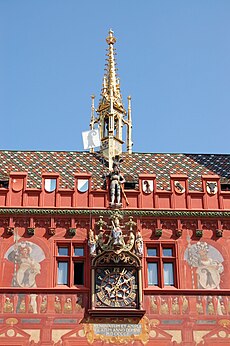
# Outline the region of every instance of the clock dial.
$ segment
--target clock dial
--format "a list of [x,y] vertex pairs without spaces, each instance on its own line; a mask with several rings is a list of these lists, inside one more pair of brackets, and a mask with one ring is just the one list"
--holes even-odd
[[109,268],[98,268],[96,271],[96,307],[110,307],[114,308],[118,307],[127,308],[137,308],[137,276],[136,269],[123,267],[113,267]]

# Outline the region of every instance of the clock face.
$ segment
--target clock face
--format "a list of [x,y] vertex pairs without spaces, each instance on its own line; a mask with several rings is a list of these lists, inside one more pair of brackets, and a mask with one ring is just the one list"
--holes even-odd
[[96,306],[106,308],[110,307],[115,308],[119,307],[126,308],[137,308],[137,274],[136,269],[123,267],[108,267],[106,268],[97,268],[96,273]]

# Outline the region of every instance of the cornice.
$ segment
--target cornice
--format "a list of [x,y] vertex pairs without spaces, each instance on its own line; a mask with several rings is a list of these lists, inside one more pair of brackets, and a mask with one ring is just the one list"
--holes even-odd
[[[71,216],[80,215],[85,216],[89,215],[104,216],[111,216],[115,210],[107,209],[79,209],[47,208],[0,208],[0,215],[58,215],[62,215]],[[125,209],[125,210],[120,209],[119,213],[124,216],[151,217],[171,217],[178,218],[176,217],[209,218],[230,218],[230,211],[199,211],[177,210],[145,210],[135,209],[129,210]]]

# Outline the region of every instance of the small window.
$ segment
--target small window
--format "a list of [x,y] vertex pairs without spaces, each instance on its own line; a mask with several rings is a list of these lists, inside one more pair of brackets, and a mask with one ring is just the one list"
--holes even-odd
[[125,182],[124,185],[124,189],[126,190],[131,189],[135,189],[136,188],[136,184],[138,183],[134,182]]
[[148,263],[148,284],[151,286],[158,286],[158,263]]
[[61,256],[68,256],[69,254],[69,248],[67,247],[58,247],[58,255]]
[[230,184],[221,184],[221,191],[230,191]]
[[57,279],[59,286],[60,284],[64,285],[67,285],[68,283],[68,262],[64,262],[60,261],[62,262],[58,262],[58,281]]
[[157,249],[155,248],[148,248],[147,251],[147,255],[150,256],[157,256]]
[[164,272],[164,285],[167,286],[174,286],[174,272],[173,263],[165,263],[163,264]]
[[74,256],[84,256],[84,248],[80,247],[75,247],[74,250]]
[[74,265],[74,285],[83,285],[84,283],[84,263],[80,262],[75,262]]
[[173,256],[173,252],[172,248],[163,248],[163,256],[165,257],[169,257]]
[[0,180],[0,188],[6,188],[6,190],[9,186],[9,180]]

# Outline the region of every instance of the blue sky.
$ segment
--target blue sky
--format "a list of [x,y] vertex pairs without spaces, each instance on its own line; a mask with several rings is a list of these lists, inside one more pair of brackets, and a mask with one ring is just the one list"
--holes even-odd
[[117,0],[112,2],[101,0],[94,1],[60,0],[0,0],[0,106],[1,124],[0,149],[29,150],[83,150],[81,132],[87,130],[90,120],[91,94],[95,94],[98,103],[104,70],[106,49],[105,39],[110,28],[114,30],[117,41],[116,45],[118,69],[124,103],[127,107],[127,96],[132,95],[133,137],[134,145],[133,150],[139,152],[223,153],[230,153],[229,131],[230,125],[230,0]]

